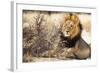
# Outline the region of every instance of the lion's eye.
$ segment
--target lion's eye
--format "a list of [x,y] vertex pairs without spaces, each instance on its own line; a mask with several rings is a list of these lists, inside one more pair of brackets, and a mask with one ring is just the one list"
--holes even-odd
[[73,25],[69,26],[72,27],[73,27]]
[[73,27],[73,23],[70,23],[70,27]]

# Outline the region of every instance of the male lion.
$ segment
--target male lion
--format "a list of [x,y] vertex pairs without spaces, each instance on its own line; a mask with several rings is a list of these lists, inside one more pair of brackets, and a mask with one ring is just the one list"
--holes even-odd
[[77,15],[75,14],[70,14],[70,16],[66,18],[65,17],[65,22],[61,27],[61,42],[63,46],[68,48],[72,48],[71,51],[73,53],[75,57],[75,58],[80,59],[84,59],[89,58],[91,54],[91,50],[89,45],[82,39],[81,35],[82,29],[82,24],[81,26],[80,21]]

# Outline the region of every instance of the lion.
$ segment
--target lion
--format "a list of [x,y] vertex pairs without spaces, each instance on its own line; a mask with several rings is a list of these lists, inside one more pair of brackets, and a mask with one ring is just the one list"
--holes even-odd
[[[61,36],[61,41],[63,46],[68,48],[72,48],[72,51],[71,51],[74,55],[76,59],[86,59],[90,57],[91,53],[91,49],[89,45],[83,40],[81,36],[82,30],[82,24],[81,26],[80,21],[77,15],[75,14],[70,14],[70,16],[66,18],[65,17],[65,22],[64,23],[61,27],[61,34],[60,38]],[[74,50],[73,48],[74,46]]]

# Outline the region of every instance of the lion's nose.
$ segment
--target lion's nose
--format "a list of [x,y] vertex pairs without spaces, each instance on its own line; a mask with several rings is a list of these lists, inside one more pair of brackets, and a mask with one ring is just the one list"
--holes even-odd
[[66,32],[69,32],[70,30],[70,28],[67,28]]
[[69,31],[66,31],[67,35]]

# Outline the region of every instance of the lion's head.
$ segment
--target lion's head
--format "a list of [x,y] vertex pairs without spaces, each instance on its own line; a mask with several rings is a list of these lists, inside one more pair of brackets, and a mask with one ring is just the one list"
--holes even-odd
[[76,36],[81,32],[81,27],[79,19],[77,15],[73,14],[72,13],[69,17],[65,18],[65,21],[61,28],[61,31],[65,37],[70,37],[68,38],[72,39]]
[[82,30],[80,22],[78,16],[75,14],[70,14],[69,17],[65,18],[65,22],[64,23],[61,27],[61,32],[62,36],[61,34],[62,41],[68,44],[68,46],[72,45],[72,47],[79,38],[80,38],[81,34],[81,30]]

